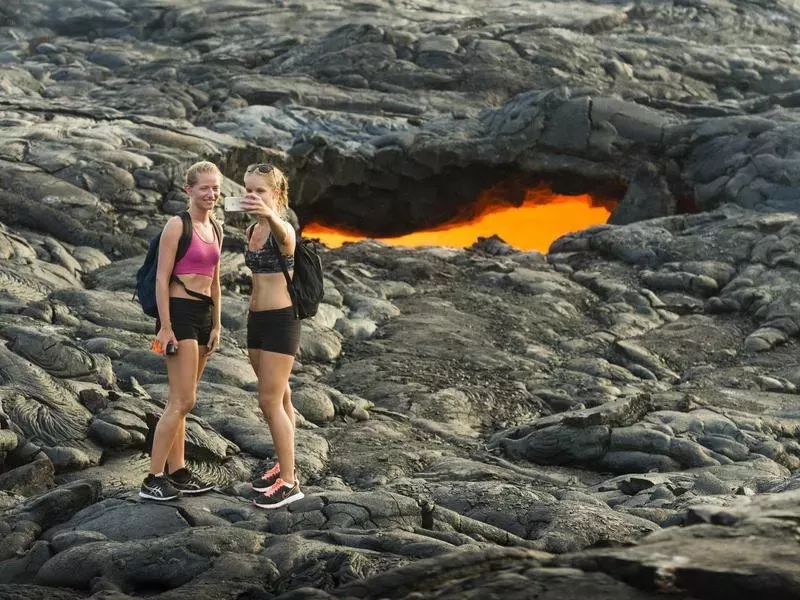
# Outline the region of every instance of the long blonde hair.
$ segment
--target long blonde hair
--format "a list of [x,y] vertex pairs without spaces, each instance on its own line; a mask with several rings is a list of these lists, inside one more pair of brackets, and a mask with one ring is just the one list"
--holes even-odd
[[289,190],[288,179],[282,171],[273,165],[266,163],[257,163],[248,166],[244,174],[255,174],[263,177],[268,181],[272,188],[276,193],[276,211],[283,216],[288,215],[289,199]]
[[184,179],[185,186],[194,186],[198,181],[200,173],[210,173],[217,174],[222,182],[222,174],[218,167],[213,163],[209,161],[200,161],[191,165],[186,171]]

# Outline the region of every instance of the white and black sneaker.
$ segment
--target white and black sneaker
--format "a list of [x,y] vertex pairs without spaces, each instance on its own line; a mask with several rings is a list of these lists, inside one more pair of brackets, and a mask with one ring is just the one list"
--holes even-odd
[[204,481],[188,469],[183,467],[170,474],[167,474],[167,478],[174,488],[178,490],[183,494],[192,495],[204,493],[213,489],[214,485]]
[[257,498],[253,500],[254,505],[266,509],[275,509],[284,506],[301,499],[305,496],[300,489],[298,480],[293,483],[284,482],[282,479],[278,478],[268,490],[264,494],[260,494]]
[[158,501],[168,501],[178,498],[181,494],[180,490],[173,486],[165,476],[157,476],[149,473],[140,487],[139,496],[142,498]]

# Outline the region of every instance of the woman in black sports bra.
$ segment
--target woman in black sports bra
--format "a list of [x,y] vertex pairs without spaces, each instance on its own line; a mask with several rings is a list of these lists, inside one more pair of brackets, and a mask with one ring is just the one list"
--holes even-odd
[[247,231],[248,246],[245,255],[245,262],[252,272],[252,286],[247,327],[247,343],[250,362],[258,378],[259,390],[259,404],[269,426],[277,458],[273,467],[252,481],[253,489],[259,493],[253,504],[263,508],[277,508],[303,498],[295,472],[295,418],[289,379],[300,338],[300,321],[296,319],[283,268],[282,261],[291,276],[293,272],[296,240],[294,228],[284,219],[288,209],[288,184],[283,172],[268,164],[255,164],[248,167],[245,173],[244,182],[247,194],[243,202],[244,209],[258,220]]

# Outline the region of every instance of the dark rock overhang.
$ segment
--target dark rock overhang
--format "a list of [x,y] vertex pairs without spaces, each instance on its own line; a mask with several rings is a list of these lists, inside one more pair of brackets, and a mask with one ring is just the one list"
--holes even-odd
[[[351,140],[314,131],[298,137],[288,152],[287,163],[293,174],[293,203],[302,223],[313,218],[374,235],[398,234],[438,225],[468,211],[481,190],[511,180],[518,186],[546,184],[556,193],[571,194],[589,193],[603,203],[616,204],[610,222],[621,223],[697,210],[680,178],[679,167],[664,154],[666,128],[678,120],[665,113],[616,99],[558,89],[520,94],[500,108],[485,111],[469,119],[438,119],[372,137],[354,146]],[[513,190],[507,201],[514,203]]]
[[608,222],[622,224],[656,217],[710,210],[728,202],[759,210],[795,210],[797,204],[791,154],[800,126],[791,115],[772,114],[770,118],[743,115],[689,119],[675,112],[651,109],[634,102],[564,88],[520,94],[498,109],[488,109],[472,118],[439,118],[361,140],[321,131],[300,132],[287,152],[286,165],[292,172],[294,206],[303,221],[319,216],[343,226],[354,226],[379,236],[436,225],[466,209],[482,189],[508,178],[545,182],[561,193],[587,193],[619,201]]

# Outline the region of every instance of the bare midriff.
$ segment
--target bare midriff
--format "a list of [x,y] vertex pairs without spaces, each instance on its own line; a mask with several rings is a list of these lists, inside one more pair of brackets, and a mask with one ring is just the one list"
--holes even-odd
[[[277,273],[263,273],[253,274],[252,279],[252,290],[250,300],[249,309],[254,312],[259,311],[273,310],[285,308],[292,305],[291,297],[288,290],[286,280],[283,272]],[[290,277],[294,271],[289,271]]]
[[[210,296],[213,278],[204,275],[194,274],[184,274],[177,277],[182,281],[187,288],[195,292]],[[187,293],[183,286],[176,282],[172,281],[169,288],[169,293],[170,297],[185,298],[194,300],[198,300]]]

